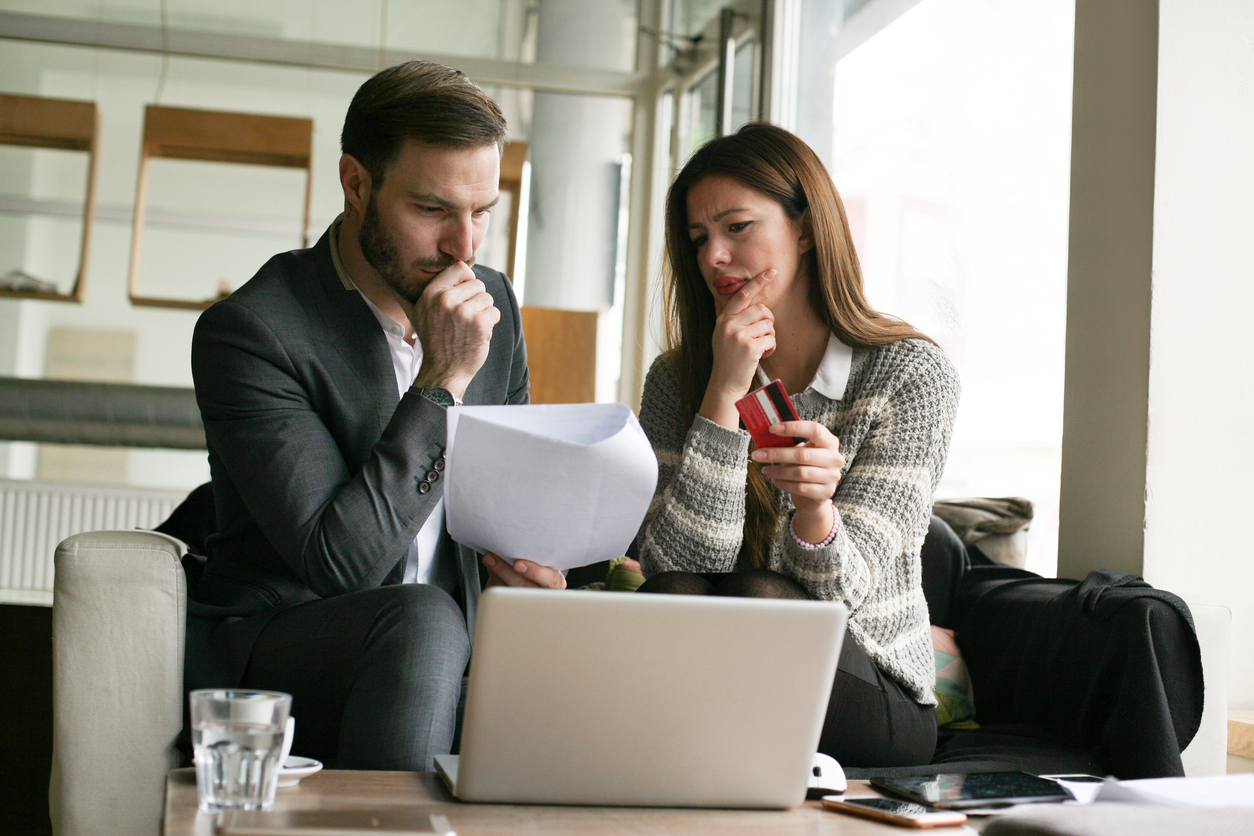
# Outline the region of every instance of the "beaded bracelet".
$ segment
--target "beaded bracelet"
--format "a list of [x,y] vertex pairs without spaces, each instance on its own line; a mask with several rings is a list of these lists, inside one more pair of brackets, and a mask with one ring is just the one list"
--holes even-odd
[[799,547],[806,550],[813,550],[825,547],[829,545],[834,541],[841,524],[841,518],[838,509],[832,504],[833,518],[832,529],[825,539],[818,543],[810,543],[801,539],[797,534],[794,527],[795,519],[795,512],[789,523],[789,530],[792,538]]

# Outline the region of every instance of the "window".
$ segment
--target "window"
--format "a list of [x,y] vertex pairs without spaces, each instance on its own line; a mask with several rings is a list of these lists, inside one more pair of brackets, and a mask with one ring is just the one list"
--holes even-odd
[[[1040,0],[924,0],[840,58],[835,67],[832,136],[826,148],[819,147],[847,206],[872,306],[908,321],[940,342],[959,369],[963,384],[961,404],[940,497],[1023,496],[1035,503],[1036,517],[1029,534],[1028,568],[1050,577],[1055,573],[1063,392],[1074,4]],[[804,73],[799,101],[807,100]]]

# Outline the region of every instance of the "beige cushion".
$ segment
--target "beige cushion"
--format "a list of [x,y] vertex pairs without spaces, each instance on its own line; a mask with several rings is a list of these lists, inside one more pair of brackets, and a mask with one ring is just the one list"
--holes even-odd
[[158,533],[138,531],[102,531],[71,536],[56,549],[53,616],[53,759],[49,798],[54,832],[63,836],[158,835],[162,826],[165,774],[179,764],[174,742],[182,727],[182,690],[186,595],[185,577],[179,560],[185,549],[181,542]]

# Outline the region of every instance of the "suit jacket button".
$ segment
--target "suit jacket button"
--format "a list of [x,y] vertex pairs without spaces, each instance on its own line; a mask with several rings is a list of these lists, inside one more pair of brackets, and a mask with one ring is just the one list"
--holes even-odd
[[424,494],[428,493],[431,489],[431,483],[427,481],[419,481],[418,484],[418,491],[420,494]]
[[440,475],[438,471],[432,470],[427,472],[425,478],[427,483],[432,483],[439,479]]
[[446,464],[446,459],[442,456],[433,461],[433,468],[437,471],[444,471]]

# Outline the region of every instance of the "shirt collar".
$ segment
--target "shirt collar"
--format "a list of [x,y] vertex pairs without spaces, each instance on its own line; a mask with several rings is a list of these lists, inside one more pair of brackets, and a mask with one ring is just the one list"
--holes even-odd
[[853,349],[840,341],[834,334],[830,334],[824,356],[819,365],[814,379],[808,388],[813,389],[829,399],[838,401],[844,398],[852,363]]
[[338,247],[338,234],[343,216],[342,212],[332,223],[329,234],[330,251],[333,264],[337,274],[346,290],[357,289],[342,262]]

